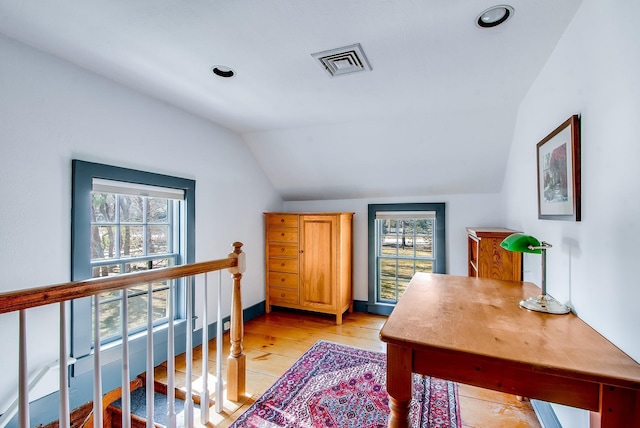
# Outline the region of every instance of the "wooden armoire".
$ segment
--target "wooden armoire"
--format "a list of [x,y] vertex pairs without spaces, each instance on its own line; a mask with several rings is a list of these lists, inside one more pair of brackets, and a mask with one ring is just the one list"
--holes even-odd
[[268,314],[271,310],[271,306],[277,306],[325,313],[335,315],[337,324],[341,324],[344,311],[353,311],[352,274],[352,223],[354,213],[344,212],[334,213],[330,212],[320,213],[269,212],[265,213],[266,269],[266,310]]

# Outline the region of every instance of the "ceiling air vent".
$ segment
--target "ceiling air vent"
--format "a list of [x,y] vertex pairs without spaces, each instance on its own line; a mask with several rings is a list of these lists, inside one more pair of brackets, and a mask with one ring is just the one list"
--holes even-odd
[[362,49],[361,45],[358,43],[344,47],[316,53],[311,55],[318,60],[322,66],[332,77],[337,76],[372,70],[372,69]]

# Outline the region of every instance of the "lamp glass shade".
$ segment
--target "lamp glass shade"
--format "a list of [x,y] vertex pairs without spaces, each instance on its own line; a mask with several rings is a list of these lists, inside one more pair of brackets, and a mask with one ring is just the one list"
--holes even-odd
[[532,236],[521,233],[514,233],[505,238],[501,243],[501,247],[509,251],[518,252],[532,253],[537,254],[541,254],[541,242],[536,238]]

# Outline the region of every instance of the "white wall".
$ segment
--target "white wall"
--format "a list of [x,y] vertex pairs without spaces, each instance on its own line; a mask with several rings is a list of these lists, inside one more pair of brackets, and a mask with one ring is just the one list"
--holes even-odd
[[[64,282],[70,280],[70,255],[71,159],[75,158],[188,178],[196,180],[196,261],[225,257],[231,250],[231,243],[237,240],[244,242],[248,260],[248,269],[244,277],[243,302],[245,307],[264,301],[264,247],[262,211],[282,209],[282,202],[248,149],[236,134],[45,54],[0,35],[0,201],[0,270],[2,274],[0,292]],[[28,311],[30,372],[57,359],[57,305]],[[0,342],[9,352],[0,352],[0,366],[3,372],[0,382],[0,403],[4,403],[17,386],[17,315],[0,315]],[[58,388],[56,382],[44,390]],[[226,284],[230,283],[228,276],[222,275]]]
[[[640,56],[638,46],[640,35],[637,18],[640,13],[640,3],[632,0],[585,0],[542,71],[520,106],[503,192],[509,226],[521,229],[553,244],[554,248],[548,251],[548,286],[550,294],[574,307],[579,316],[637,361],[640,361],[640,342],[638,338],[640,289],[637,271],[637,254],[640,247],[640,201],[638,197],[640,150]],[[538,220],[536,196],[536,143],[573,114],[580,114],[582,122],[582,222]],[[587,413],[554,406],[565,428],[587,426]],[[525,261],[531,269],[525,279],[539,284],[540,273],[538,256],[528,254]]]
[[368,301],[368,204],[424,202],[445,202],[447,273],[467,276],[467,237],[465,226],[504,226],[504,213],[500,203],[500,194],[479,194],[477,195],[445,195],[429,197],[400,198],[352,199],[345,200],[284,202],[285,211],[324,211],[334,211],[355,212],[354,221],[354,245],[353,278],[354,300]]

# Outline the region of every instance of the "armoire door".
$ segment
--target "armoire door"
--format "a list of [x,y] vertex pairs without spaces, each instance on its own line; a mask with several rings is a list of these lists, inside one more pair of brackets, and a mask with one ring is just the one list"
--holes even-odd
[[299,272],[300,280],[300,305],[320,309],[334,310],[336,306],[336,242],[338,222],[336,216],[330,215],[301,215],[299,223],[299,247],[300,253],[299,258],[300,268]]

